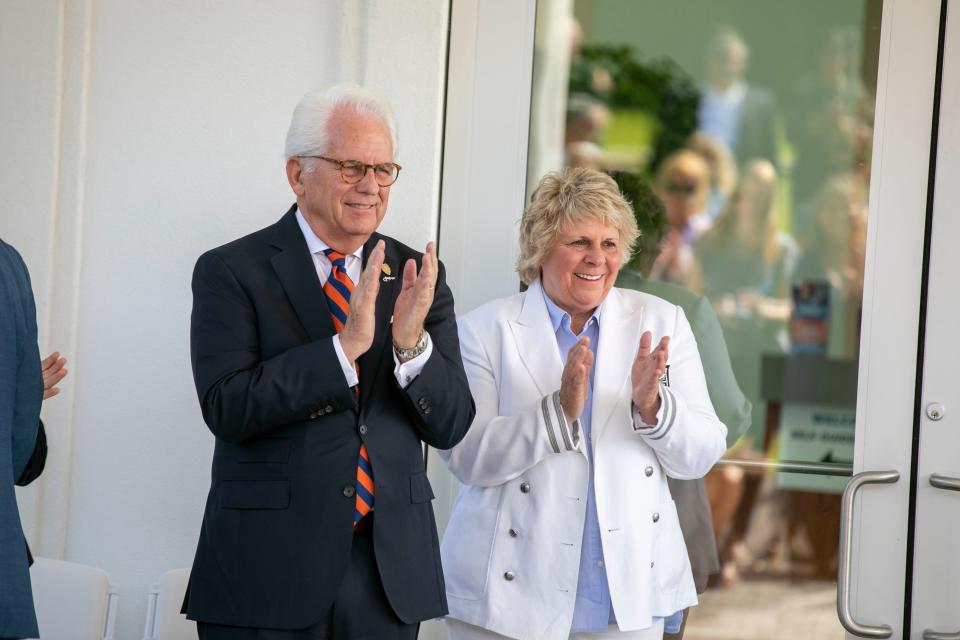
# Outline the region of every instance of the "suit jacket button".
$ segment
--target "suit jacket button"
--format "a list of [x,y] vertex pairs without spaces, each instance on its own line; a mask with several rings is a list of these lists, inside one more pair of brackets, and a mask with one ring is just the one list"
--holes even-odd
[[515,573],[512,571],[508,571],[503,574],[504,575],[504,579],[508,581],[513,581],[515,578]]
[[344,487],[342,492],[345,497],[351,498],[355,496],[355,487],[351,485],[348,485]]
[[652,520],[655,524],[656,523],[658,522],[660,518],[660,514],[658,512],[654,512],[652,516]]
[[362,423],[359,427],[359,431],[360,435],[365,435],[368,433],[368,429],[367,425],[363,424]]
[[525,482],[520,485],[520,491],[523,493],[529,493],[531,489],[529,482]]
[[519,534],[518,533],[516,529],[510,528],[508,532],[509,536],[513,538],[517,538]]
[[648,477],[652,476],[652,475],[654,471],[652,466],[647,466],[644,470],[645,475]]

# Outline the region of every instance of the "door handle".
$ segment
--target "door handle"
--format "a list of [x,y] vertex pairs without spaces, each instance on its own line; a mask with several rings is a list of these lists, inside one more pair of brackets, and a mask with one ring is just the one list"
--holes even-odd
[[[956,478],[937,474],[931,474],[929,481],[932,486],[941,489],[953,491],[960,491],[960,478]],[[923,631],[922,640],[960,640],[960,632],[954,633],[945,633],[928,630]]]
[[892,628],[885,624],[872,626],[857,622],[852,616],[850,601],[851,571],[852,560],[851,556],[853,536],[851,527],[853,518],[854,498],[863,485],[894,483],[899,480],[899,473],[895,471],[873,471],[859,473],[853,476],[844,489],[841,502],[840,541],[838,564],[837,611],[840,623],[850,633],[856,636],[866,638],[889,638],[892,634]]
[[931,474],[929,481],[932,486],[940,489],[956,491],[960,491],[960,478],[956,478],[937,474]]

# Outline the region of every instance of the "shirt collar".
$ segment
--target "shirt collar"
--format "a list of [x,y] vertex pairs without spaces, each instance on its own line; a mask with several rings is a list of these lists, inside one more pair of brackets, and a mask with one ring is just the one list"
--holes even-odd
[[[570,314],[559,307],[550,297],[546,292],[541,283],[541,290],[546,307],[555,333],[563,326],[572,332],[570,328]],[[590,325],[591,321],[595,321],[598,327],[603,306],[603,302],[601,302],[587,321],[584,326],[585,331]]]
[[736,80],[726,89],[721,91],[714,88],[708,84],[705,89],[708,98],[713,101],[731,103],[739,103],[745,98],[746,90],[746,83],[742,80]]
[[[316,255],[317,253],[321,253],[330,248],[327,244],[316,235],[303,216],[298,208],[295,214],[297,222],[304,237],[309,250],[312,255]],[[349,255],[350,255],[362,260],[363,247],[362,245]]]

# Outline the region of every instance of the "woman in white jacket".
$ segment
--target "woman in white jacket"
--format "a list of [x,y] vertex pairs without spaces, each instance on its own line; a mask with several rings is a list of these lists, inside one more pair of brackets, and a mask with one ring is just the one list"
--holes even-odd
[[461,348],[478,415],[463,442],[441,455],[462,484],[441,549],[450,612],[447,622],[451,640],[482,638],[556,639],[598,637],[637,639],[662,638],[663,619],[696,603],[695,587],[666,477],[701,478],[724,452],[726,428],[716,417],[708,396],[695,339],[681,309],[655,296],[612,287],[620,267],[626,260],[639,233],[631,209],[610,177],[590,169],[568,169],[543,178],[521,223],[518,273],[529,286],[527,292],[488,303],[459,319]]

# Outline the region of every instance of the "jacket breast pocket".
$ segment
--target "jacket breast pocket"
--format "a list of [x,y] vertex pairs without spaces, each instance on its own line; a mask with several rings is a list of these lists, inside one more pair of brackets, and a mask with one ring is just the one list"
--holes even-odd
[[435,498],[431,485],[425,471],[410,475],[410,497],[411,503],[422,503],[429,502]]
[[290,438],[261,438],[244,444],[237,453],[237,462],[242,463],[252,463],[285,464],[289,462],[290,448]]
[[220,482],[218,486],[219,508],[224,509],[255,510],[273,510],[288,509],[290,501],[290,485],[289,480],[229,480]]

